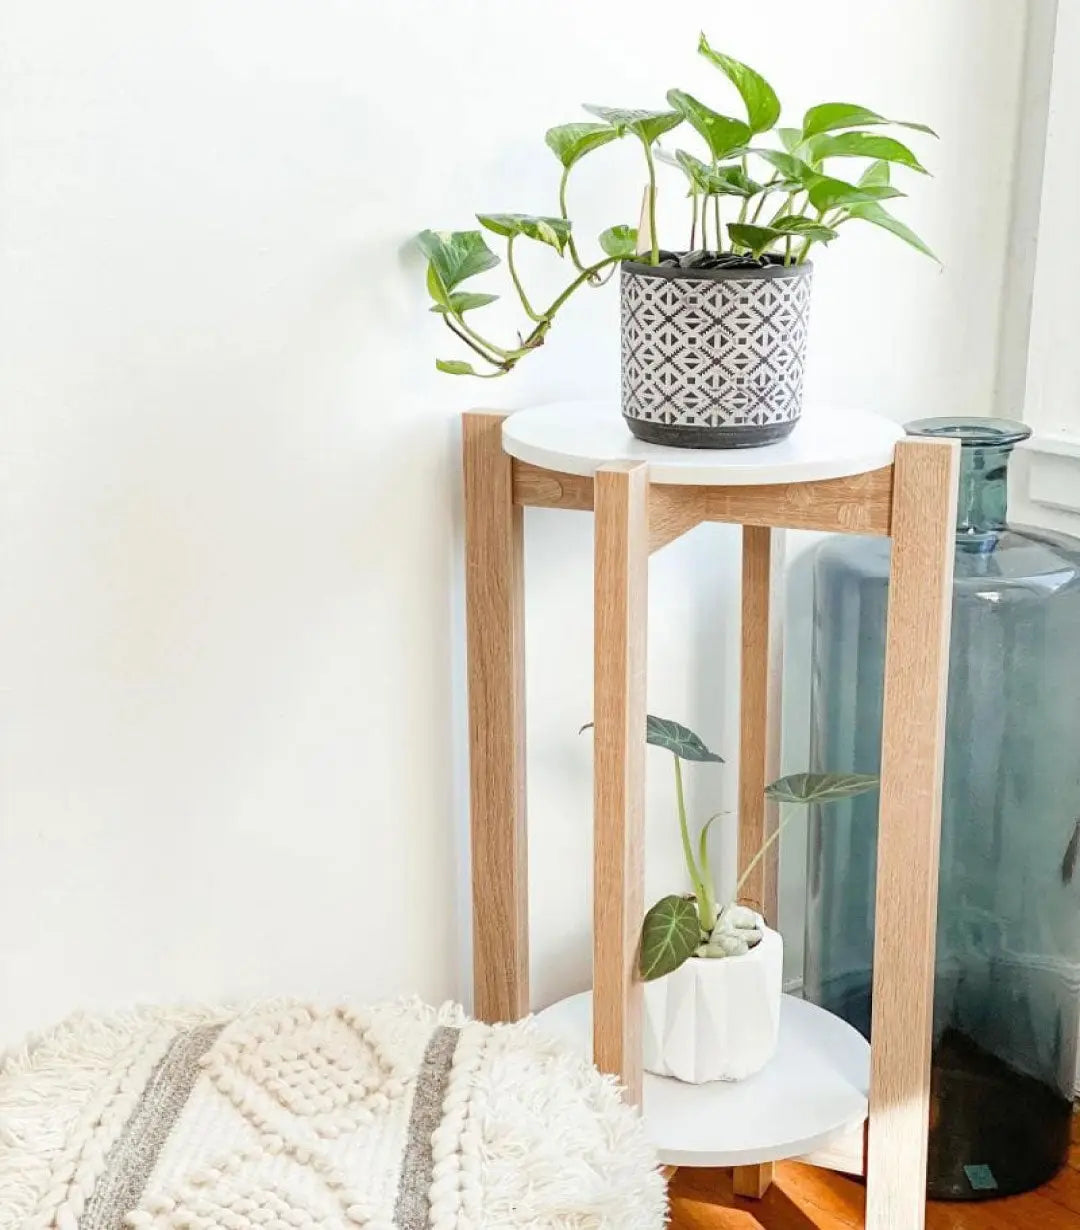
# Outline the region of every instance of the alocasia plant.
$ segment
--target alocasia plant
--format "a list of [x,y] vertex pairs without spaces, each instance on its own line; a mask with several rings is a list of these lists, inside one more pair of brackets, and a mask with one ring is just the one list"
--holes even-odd
[[[737,903],[743,888],[763,857],[778,839],[794,813],[788,812],[743,870],[730,901],[719,909],[709,863],[708,839],[711,827],[719,815],[713,816],[702,826],[695,845],[689,830],[683,787],[682,762],[722,762],[697,735],[681,724],[649,715],[647,719],[647,742],[671,752],[674,760],[676,808],[684,857],[692,888],[692,895],[666,895],[647,912],[642,926],[639,971],[646,982],[673,972],[692,956],[719,958],[743,955],[761,940],[759,915]],[[779,779],[766,787],[765,795],[781,804],[823,804],[855,796],[878,787],[877,775],[800,773]]]

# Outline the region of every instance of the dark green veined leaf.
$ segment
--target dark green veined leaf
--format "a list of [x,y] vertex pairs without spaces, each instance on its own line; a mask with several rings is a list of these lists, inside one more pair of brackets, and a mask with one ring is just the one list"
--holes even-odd
[[673,972],[692,956],[701,941],[701,932],[697,909],[693,900],[682,896],[673,895],[661,899],[646,914],[642,926],[639,971],[643,980],[649,981]]
[[891,168],[889,162],[882,160],[877,160],[870,164],[860,177],[858,183],[860,187],[882,187],[891,185]]
[[704,138],[714,159],[720,160],[746,145],[752,136],[750,127],[741,121],[718,114],[687,93],[675,89],[667,91],[667,101],[681,117],[686,119]]
[[760,257],[774,242],[785,237],[785,232],[774,227],[742,223],[730,223],[727,227],[730,238],[735,245],[749,249],[755,258]]
[[833,177],[816,175],[807,184],[810,203],[818,210],[824,211],[844,206],[848,206],[906,195],[889,185],[856,185]]
[[874,201],[852,205],[847,212],[851,217],[861,219],[887,230],[932,259],[938,261],[937,256],[917,234]]
[[457,315],[485,306],[497,300],[498,296],[494,294],[465,292],[452,292],[447,297],[448,303],[437,303],[429,310],[433,312],[445,314],[448,312]]
[[620,134],[611,125],[580,122],[553,127],[546,132],[545,139],[546,143],[559,159],[564,167],[569,168],[587,153],[617,139]]
[[871,125],[894,125],[925,133],[936,137],[934,130],[924,124],[890,120],[867,108],[848,103],[825,103],[811,108],[806,112],[803,122],[803,133],[808,137],[831,130],[860,127]]
[[677,112],[660,112],[636,109],[627,109],[593,105],[585,105],[584,109],[609,124],[619,137],[630,131],[649,146],[664,133],[679,125],[684,117]]
[[547,244],[562,253],[570,236],[571,224],[561,217],[538,216],[514,213],[476,214],[479,223],[486,229],[503,237],[522,236]]
[[790,153],[794,153],[803,142],[804,135],[801,129],[786,127],[780,127],[775,130],[786,152]]
[[771,129],[780,116],[781,105],[774,91],[761,75],[744,64],[711,48],[702,32],[699,40],[698,51],[729,78],[739,92],[746,107],[750,129],[755,134]]
[[637,229],[625,224],[621,224],[606,229],[599,237],[599,243],[602,250],[609,256],[624,259],[634,256],[637,252],[638,234]]
[[425,229],[417,238],[417,243],[429,261],[428,288],[436,302],[447,304],[449,292],[465,279],[492,268],[499,263],[499,258],[489,249],[480,231],[448,232],[435,232]]
[[765,791],[767,797],[780,802],[804,804],[829,802],[853,797],[877,788],[880,779],[875,775],[840,773],[815,774],[811,773],[800,773],[784,777],[770,784]]
[[723,763],[723,758],[708,749],[699,736],[681,724],[670,720],[648,715],[646,728],[647,742],[672,752],[681,759],[687,761],[706,761]]
[[924,174],[929,174],[911,150],[905,145],[891,137],[856,131],[836,134],[828,133],[820,134],[809,139],[806,144],[813,159],[822,160],[833,157],[863,157],[900,164]]
[[800,216],[785,216],[771,224],[771,228],[780,232],[785,235],[791,235],[817,242],[827,243],[836,238],[837,232],[816,219]]

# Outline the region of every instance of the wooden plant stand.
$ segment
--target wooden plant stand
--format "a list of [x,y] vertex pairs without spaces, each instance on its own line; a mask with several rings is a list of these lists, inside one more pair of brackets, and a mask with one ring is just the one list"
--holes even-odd
[[[705,1136],[733,1118],[707,1109],[706,1099],[745,1096],[746,1086],[681,1086],[650,1075],[645,1082],[645,1120],[664,1163],[733,1165],[739,1194],[762,1195],[777,1158],[809,1153],[817,1163],[867,1173],[867,1230],[919,1230],[923,1227],[941,792],[958,451],[956,442],[904,438],[894,424],[867,414],[808,416],[790,440],[764,449],[705,452],[653,448],[632,440],[613,407],[575,404],[524,411],[516,415],[468,414],[462,419],[465,493],[475,1011],[485,1021],[513,1020],[529,1012],[523,654],[523,507],[592,510],[595,524],[594,837],[594,984],[592,998],[592,1054],[599,1068],[620,1078],[631,1101],[642,1102],[642,989],[635,973],[642,915],[648,556],[706,520],[743,525],[739,870],[778,822],[762,791],[778,764],[778,590],[785,527],[892,537],[880,798],[871,1051],[867,1091],[852,1077],[853,1103],[829,1129],[784,1135],[780,1124],[822,1113],[826,1094],[799,1085],[800,1062],[782,1090],[785,1112],[750,1125],[744,1111],[734,1122],[747,1138],[666,1148],[663,1136],[676,1122]],[[784,1008],[801,1045],[824,1029],[825,1047],[866,1045],[827,1030],[849,1028],[812,1005]],[[776,918],[776,859],[759,866],[748,890],[770,919]],[[572,1032],[588,1020],[588,996],[549,1009],[553,1026]],[[782,1066],[779,1057],[755,1081],[753,1106],[769,1103],[767,1073]],[[669,1097],[699,1098],[700,1110],[670,1109]]]

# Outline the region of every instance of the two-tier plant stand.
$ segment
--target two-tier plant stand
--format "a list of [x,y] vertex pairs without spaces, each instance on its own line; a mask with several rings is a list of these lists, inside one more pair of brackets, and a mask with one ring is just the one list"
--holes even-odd
[[[939,834],[958,448],[955,442],[906,439],[894,424],[869,414],[809,414],[790,439],[768,448],[710,452],[656,448],[632,439],[614,407],[581,403],[531,409],[511,416],[468,414],[462,419],[465,492],[475,1012],[486,1021],[513,1020],[529,1012],[523,650],[523,508],[532,506],[593,512],[595,533],[594,824],[594,981],[591,999],[576,996],[541,1015],[570,1037],[591,1026],[593,1059],[640,1104],[662,1162],[735,1166],[738,1191],[763,1193],[774,1159],[809,1154],[818,1163],[866,1173],[868,1230],[920,1230],[924,1213]],[[706,520],[743,526],[738,848],[740,871],[778,821],[762,792],[778,763],[778,592],[785,527],[892,537],[878,843],[871,1055],[853,1029],[809,1004],[784,1002],[779,1056],[759,1075],[734,1085],[686,1086],[642,1073],[642,989],[635,972],[643,901],[648,556]],[[747,890],[772,921],[776,916],[776,860],[760,865]]]

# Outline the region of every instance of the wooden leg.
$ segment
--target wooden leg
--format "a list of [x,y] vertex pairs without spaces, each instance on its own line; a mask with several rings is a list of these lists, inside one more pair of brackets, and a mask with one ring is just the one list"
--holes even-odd
[[595,475],[594,882],[594,1061],[601,1070],[620,1077],[630,1101],[640,1103],[642,1078],[641,989],[636,970],[639,935],[644,910],[643,862],[646,699],[645,694],[648,544],[648,472],[644,463],[603,466]]
[[[764,787],[779,774],[780,744],[780,694],[782,657],[781,602],[783,559],[783,532],[749,525],[743,529],[741,683],[738,856],[739,877],[771,834],[777,830],[778,806],[764,798]],[[775,844],[752,872],[740,894],[740,900],[760,911],[773,927],[777,920],[778,851]]]
[[471,832],[473,911],[474,1013],[487,1022],[516,1020],[529,1012],[523,629],[523,509],[513,504],[511,460],[501,449],[502,415],[467,414],[463,416]]
[[924,1226],[931,1036],[944,733],[951,609],[958,446],[955,442],[909,440],[896,447],[892,534],[892,558],[887,627],[879,832],[878,837],[866,1230],[920,1230]]
[[732,1171],[732,1184],[734,1195],[751,1199],[761,1199],[772,1185],[774,1178],[774,1162],[734,1167]]

